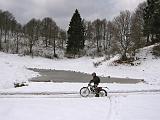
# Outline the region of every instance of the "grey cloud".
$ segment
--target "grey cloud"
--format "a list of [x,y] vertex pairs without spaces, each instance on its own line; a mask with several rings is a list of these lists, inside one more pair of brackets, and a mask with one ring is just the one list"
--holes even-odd
[[0,9],[7,10],[9,10],[15,16],[17,20],[23,24],[24,24],[34,17],[35,18],[41,19],[45,17],[51,17],[56,21],[58,25],[64,28],[68,27],[69,22],[72,16],[74,11],[76,8],[80,11],[82,18],[89,20],[92,20],[98,18],[105,18],[110,20],[115,16],[119,14],[120,10],[131,9],[129,10],[134,10],[137,5],[144,0],[0,0]]

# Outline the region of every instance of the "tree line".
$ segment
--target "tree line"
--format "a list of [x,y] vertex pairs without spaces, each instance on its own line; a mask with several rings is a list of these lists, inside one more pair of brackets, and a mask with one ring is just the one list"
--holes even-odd
[[[86,55],[106,55],[106,57],[111,58],[109,57],[115,54],[120,54],[121,56],[121,60],[126,60],[129,58],[134,57],[136,52],[138,48],[141,48],[145,46],[160,42],[160,1],[158,0],[147,0],[147,2],[144,2],[138,5],[134,12],[130,12],[129,10],[121,11],[119,15],[117,16],[111,21],[104,19],[97,19],[93,21],[87,21],[83,19],[82,21],[78,14],[77,9],[73,16],[71,20],[70,25],[68,32],[69,36],[68,43],[69,43],[68,47],[72,46],[76,46],[76,50],[78,46],[78,42],[74,43],[75,40],[79,40],[75,37],[81,37],[81,40],[86,42],[82,42],[84,47],[80,47],[81,46],[80,44],[79,48],[84,51]],[[79,18],[83,27],[81,30],[81,34],[85,35],[82,37],[77,35],[75,36],[77,29],[79,29],[82,27],[78,27],[75,31],[76,26],[80,26],[78,22],[76,23],[77,22]],[[77,14],[77,18],[75,18],[75,14]],[[75,52],[75,50],[72,51]],[[79,54],[79,52],[76,53]],[[84,41],[83,39],[84,36]],[[83,53],[82,51],[81,54]]]
[[8,11],[4,11],[0,10],[0,51],[20,54],[25,55],[42,56],[50,58],[57,57],[64,54],[68,57],[82,56],[85,55],[94,56],[105,55],[107,59],[116,54],[120,54],[122,60],[126,60],[130,57],[134,56],[138,48],[141,48],[145,46],[160,42],[160,0],[148,0],[138,5],[134,12],[130,12],[129,10],[121,11],[120,14],[110,21],[106,19],[97,19],[93,21],[87,21],[81,18],[79,11],[76,9],[71,19],[69,26],[68,31],[66,31],[57,26],[56,22],[52,18],[48,17],[44,18],[40,20],[34,18],[24,25],[22,25],[16,21],[13,15]]
[[127,54],[131,55],[129,56],[134,56],[136,49],[143,47],[148,44],[143,34],[143,29],[144,21],[143,16],[144,12],[143,9],[145,8],[146,4],[147,3],[143,3],[138,6],[138,8],[134,11],[136,12],[131,13],[129,10],[121,11],[119,15],[115,17],[112,21],[108,21],[105,19],[97,19],[92,22],[90,21],[84,21],[85,33],[85,38],[88,42],[88,48],[93,47],[91,48],[96,48],[95,53],[96,54],[100,54],[98,55],[104,54],[110,57],[110,55],[119,54],[121,54],[123,60],[127,59]]
[[8,11],[4,11],[0,10],[0,51],[25,55],[34,55],[48,57],[52,58],[53,57],[57,57],[56,49],[60,49],[63,50],[65,46],[64,46],[66,43],[67,35],[66,31],[57,26],[56,22],[51,18],[50,17],[46,17],[41,20],[33,18],[24,25],[22,25],[16,21],[15,17]]

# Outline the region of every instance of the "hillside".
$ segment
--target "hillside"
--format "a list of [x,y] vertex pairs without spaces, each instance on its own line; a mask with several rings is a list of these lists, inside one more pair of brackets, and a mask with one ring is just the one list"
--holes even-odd
[[160,78],[159,80],[160,72],[160,59],[155,59],[155,58],[151,53],[153,46],[149,46],[139,50],[139,51],[136,56],[136,57],[140,58],[134,62],[140,64],[138,65],[133,66],[125,64],[117,65],[113,64],[113,61],[117,59],[119,57],[117,56],[115,57],[110,60],[104,62],[100,65],[98,67],[94,67],[93,62],[97,62],[103,60],[104,58],[105,57],[91,59],[90,57],[85,57],[74,59],[66,59],[68,58],[60,59],[48,59],[39,57],[35,57],[33,58],[29,56],[19,56],[15,54],[8,54],[1,52],[0,53],[0,69],[1,67],[0,74],[0,88],[8,88],[13,87],[13,83],[17,81],[26,81],[30,78],[37,76],[39,74],[29,70],[26,68],[34,68],[49,69],[64,70],[81,71],[79,72],[90,73],[95,72],[100,76],[124,77],[124,78],[128,77],[129,78],[137,78],[144,79],[147,83],[152,84],[160,85]]

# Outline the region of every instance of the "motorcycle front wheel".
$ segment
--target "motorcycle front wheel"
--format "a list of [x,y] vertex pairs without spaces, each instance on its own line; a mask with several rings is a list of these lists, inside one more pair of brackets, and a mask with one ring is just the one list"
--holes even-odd
[[80,89],[80,94],[82,97],[86,97],[89,96],[90,92],[89,88],[88,87],[84,87]]

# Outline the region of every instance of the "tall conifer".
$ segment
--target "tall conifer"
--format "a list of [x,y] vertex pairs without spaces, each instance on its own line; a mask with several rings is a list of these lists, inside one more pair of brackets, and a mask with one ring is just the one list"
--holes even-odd
[[69,28],[67,32],[68,34],[67,49],[67,54],[75,55],[80,53],[81,49],[82,51],[84,47],[84,29],[81,17],[77,9],[76,9],[74,14],[73,15],[69,25]]

